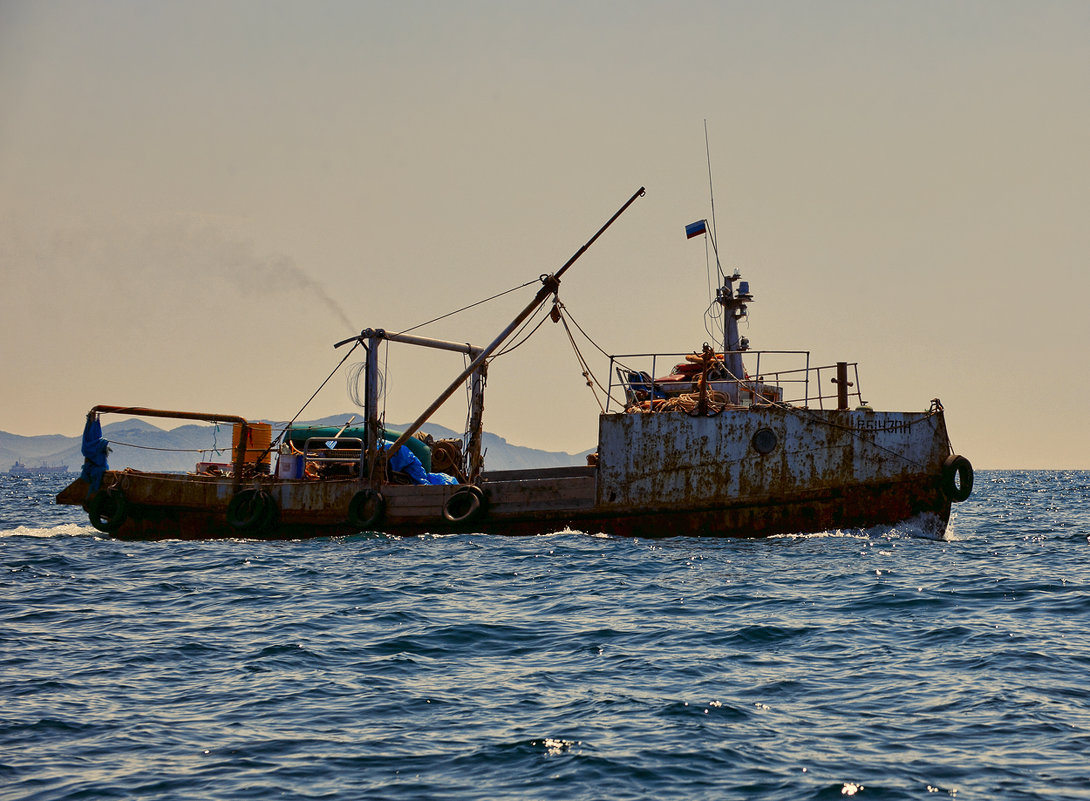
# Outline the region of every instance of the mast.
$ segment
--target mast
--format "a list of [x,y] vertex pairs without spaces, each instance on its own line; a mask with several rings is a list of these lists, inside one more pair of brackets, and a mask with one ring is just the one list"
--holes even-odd
[[574,263],[636,199],[645,194],[645,187],[640,187],[610,219],[554,274],[541,276],[542,286],[533,299],[490,345],[480,352],[458,377],[448,387],[406,430],[390,447],[386,452],[388,458],[394,454],[468,378],[484,365],[487,360],[536,309],[551,295],[555,295],[559,288],[560,280],[563,275]]
[[[746,380],[742,354],[749,346],[748,339],[739,335],[739,321],[747,316],[747,303],[752,302],[753,298],[749,291],[748,281],[740,281],[740,273],[736,270],[731,276],[725,276],[723,285],[717,292],[716,302],[723,308],[723,343],[725,367],[734,379],[740,382]],[[732,382],[729,386],[728,394],[732,403],[738,404],[739,384]],[[734,281],[738,281],[738,290],[734,289]]]
[[466,475],[469,483],[475,484],[481,472],[483,464],[482,455],[484,392],[487,376],[487,363],[483,363],[470,379],[471,384],[469,426],[469,435],[465,460]]
[[[705,118],[704,127],[711,213],[710,240],[715,257],[717,274],[724,281],[716,293],[716,302],[723,308],[722,331],[722,340],[725,368],[737,382],[745,381],[745,371],[741,353],[748,349],[748,339],[739,335],[738,322],[747,316],[747,303],[753,301],[748,282],[740,281],[741,275],[736,269],[729,277],[723,271],[717,246],[713,180],[707,122]],[[739,384],[732,382],[727,393],[732,403],[738,404]],[[733,290],[735,281],[739,282],[737,291]],[[703,225],[707,229],[707,220]]]
[[[366,423],[365,450],[367,457],[366,471],[360,480],[369,480],[373,477],[378,457],[377,443],[384,437],[379,412],[379,377],[378,360],[380,343],[385,340],[461,353],[477,362],[484,349],[467,343],[460,343],[386,331],[382,329],[365,329],[357,336],[334,344],[338,347],[357,340],[364,344],[366,353],[365,374],[365,402],[364,406]],[[485,384],[486,365],[482,364],[479,369],[474,371],[471,384],[470,417],[470,436],[467,451],[470,472],[479,471],[481,440],[481,420],[484,404],[483,396]],[[404,435],[398,442],[407,439]]]
[[[741,274],[736,270],[729,276],[722,272],[714,232],[708,230],[708,222],[705,218],[685,226],[687,238],[708,234],[716,259],[717,274],[722,277],[723,284],[716,290],[715,302],[722,307],[722,349],[724,353],[724,366],[734,380],[741,382],[745,380],[745,373],[741,353],[749,348],[748,340],[739,334],[738,323],[747,316],[747,303],[754,301],[747,281],[740,281]],[[729,387],[727,393],[732,403],[738,403],[738,383],[732,383]],[[733,286],[738,281],[737,291]]]

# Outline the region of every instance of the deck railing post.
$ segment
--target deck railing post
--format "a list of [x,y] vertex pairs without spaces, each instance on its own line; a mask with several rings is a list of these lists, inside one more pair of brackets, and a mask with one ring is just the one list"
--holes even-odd
[[848,381],[848,366],[846,362],[836,362],[836,376],[833,380],[837,387],[837,411],[843,411],[849,409],[848,396],[848,390],[852,383]]

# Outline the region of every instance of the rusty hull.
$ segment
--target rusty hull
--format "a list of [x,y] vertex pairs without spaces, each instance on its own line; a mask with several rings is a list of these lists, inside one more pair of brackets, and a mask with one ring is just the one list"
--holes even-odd
[[804,497],[820,497],[850,488],[907,483],[920,476],[932,476],[938,489],[943,463],[950,451],[942,411],[922,412],[822,411],[767,406],[728,410],[714,417],[693,417],[681,413],[608,415],[600,417],[598,506],[609,509],[680,510],[741,501],[763,505]]
[[951,503],[942,491],[942,467],[950,451],[942,412],[817,411],[785,407],[767,406],[728,411],[713,417],[660,414],[603,415],[600,419],[598,511],[612,511],[609,527],[616,533],[648,535],[648,529],[666,525],[673,534],[755,536],[855,528],[897,523],[921,515],[939,533],[945,530]]
[[[557,468],[485,474],[480,484],[486,500],[483,516],[465,524],[451,524],[442,517],[444,504],[457,486],[384,485],[387,512],[376,528],[393,535],[436,533],[538,534],[567,529],[642,537],[691,536],[757,536],[867,527],[921,517],[941,535],[950,514],[950,501],[942,491],[942,468],[950,449],[941,410],[926,412],[816,411],[779,407],[730,409],[715,417],[691,417],[682,413],[602,415],[597,468]],[[108,471],[102,486],[122,489],[129,505],[129,517],[113,536],[123,539],[200,539],[241,537],[226,521],[226,509],[236,489],[232,479],[223,477]],[[243,487],[260,487],[277,499],[278,521],[261,538],[341,536],[359,533],[348,521],[348,505],[361,486],[355,479],[287,480],[268,476],[243,482]],[[86,504],[88,485],[79,479],[58,496],[57,503]]]

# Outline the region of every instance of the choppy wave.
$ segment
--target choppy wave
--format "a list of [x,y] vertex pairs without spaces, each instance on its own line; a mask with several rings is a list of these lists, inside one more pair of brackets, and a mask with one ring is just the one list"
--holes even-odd
[[53,537],[92,536],[97,534],[96,530],[90,525],[75,523],[67,523],[58,525],[45,527],[21,525],[11,529],[0,530],[0,537],[34,537],[49,538]]
[[1085,568],[1090,527],[1090,473],[981,473],[972,499],[958,507],[951,537],[930,541],[916,525],[763,540],[625,539],[566,532],[524,539],[462,535],[398,539],[377,535],[289,542],[118,542],[97,534],[80,511],[49,504],[53,487],[6,496],[0,510],[0,797],[28,799],[354,798],[777,799],[1087,798],[1085,756],[1090,743],[1090,587]]

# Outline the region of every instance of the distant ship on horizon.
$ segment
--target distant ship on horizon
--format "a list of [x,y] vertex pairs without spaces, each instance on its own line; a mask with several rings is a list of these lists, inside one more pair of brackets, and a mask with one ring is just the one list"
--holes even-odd
[[68,465],[52,466],[42,465],[33,467],[29,467],[21,462],[17,460],[7,473],[10,475],[24,475],[55,474],[68,473]]

